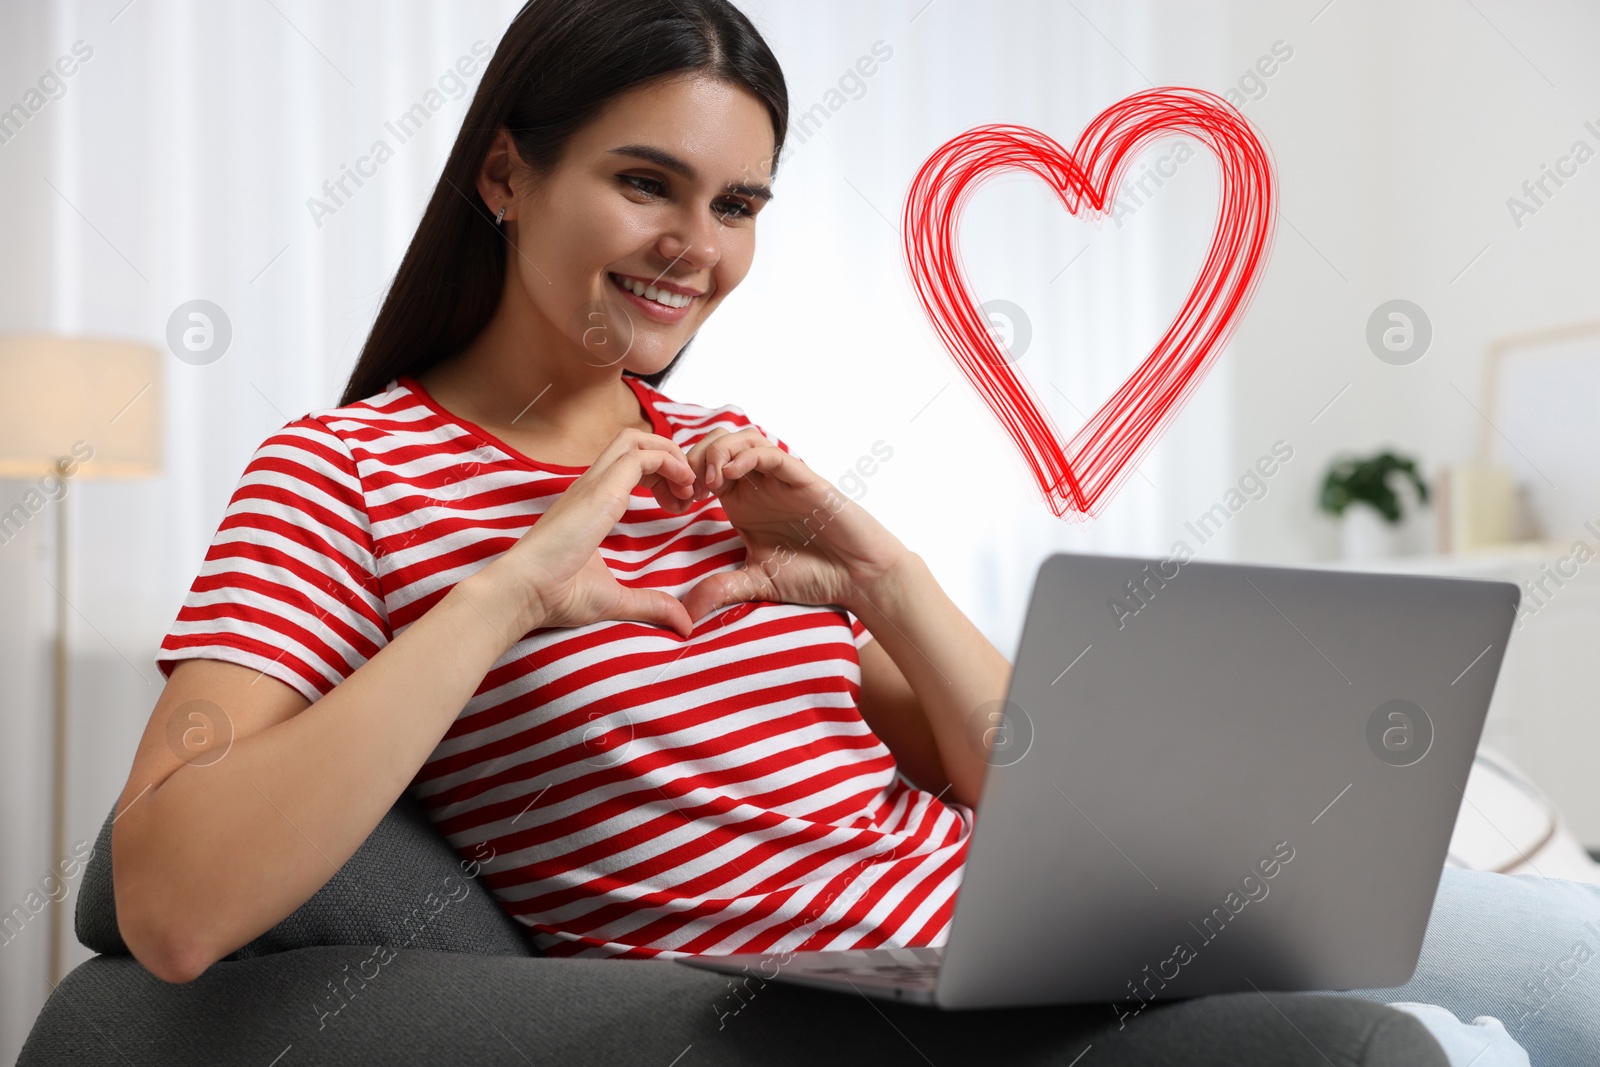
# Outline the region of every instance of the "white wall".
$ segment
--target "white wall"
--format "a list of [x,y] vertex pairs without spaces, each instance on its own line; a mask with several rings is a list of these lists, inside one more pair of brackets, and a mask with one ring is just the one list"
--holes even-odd
[[[1534,215],[1515,225],[1505,201],[1582,138],[1600,152],[1600,136],[1583,128],[1589,120],[1600,130],[1600,76],[1590,50],[1600,35],[1600,7],[1583,2],[1413,2],[1381,5],[1340,0],[1315,21],[1281,19],[1275,32],[1293,42],[1296,54],[1247,113],[1265,129],[1279,164],[1285,216],[1300,230],[1281,229],[1271,272],[1233,348],[1236,413],[1235,447],[1242,455],[1262,436],[1289,435],[1301,449],[1282,483],[1239,524],[1239,554],[1275,562],[1330,558],[1336,553],[1335,525],[1309,508],[1333,454],[1392,444],[1421,457],[1428,467],[1471,460],[1481,427],[1483,351],[1493,338],[1530,329],[1600,318],[1600,159],[1589,162]],[[1363,341],[1367,317],[1379,304],[1398,297],[1422,305],[1434,325],[1434,343],[1422,361],[1401,368],[1378,361]],[[1310,419],[1348,383],[1351,389],[1312,426]],[[1315,13],[1322,0],[1296,7]]]

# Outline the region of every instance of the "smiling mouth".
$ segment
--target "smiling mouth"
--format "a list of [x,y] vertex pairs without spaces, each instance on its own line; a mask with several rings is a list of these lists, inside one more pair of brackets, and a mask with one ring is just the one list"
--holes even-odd
[[608,277],[615,286],[641,299],[656,305],[664,310],[677,311],[690,307],[697,298],[664,290],[640,281],[608,272]]

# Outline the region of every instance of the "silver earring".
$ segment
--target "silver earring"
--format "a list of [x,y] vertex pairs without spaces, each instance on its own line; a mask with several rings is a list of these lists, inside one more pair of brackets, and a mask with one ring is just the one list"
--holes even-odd
[[503,206],[496,215],[494,221],[498,227],[501,223],[506,211],[506,207]]

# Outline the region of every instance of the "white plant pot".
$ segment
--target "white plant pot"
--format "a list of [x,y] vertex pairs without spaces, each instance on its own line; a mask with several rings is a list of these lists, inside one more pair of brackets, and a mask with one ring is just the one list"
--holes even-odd
[[1359,502],[1347,508],[1341,519],[1341,536],[1343,555],[1346,560],[1359,561],[1391,559],[1404,553],[1401,524],[1391,524],[1376,510]]

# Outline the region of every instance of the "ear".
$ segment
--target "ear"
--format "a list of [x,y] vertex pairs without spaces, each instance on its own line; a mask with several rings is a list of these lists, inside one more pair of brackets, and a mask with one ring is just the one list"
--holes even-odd
[[517,202],[526,195],[525,183],[528,169],[517,150],[514,139],[509,130],[502,126],[497,130],[478,172],[476,186],[484,204],[489,206],[492,216],[502,205],[506,208],[505,222],[512,222],[517,216]]

